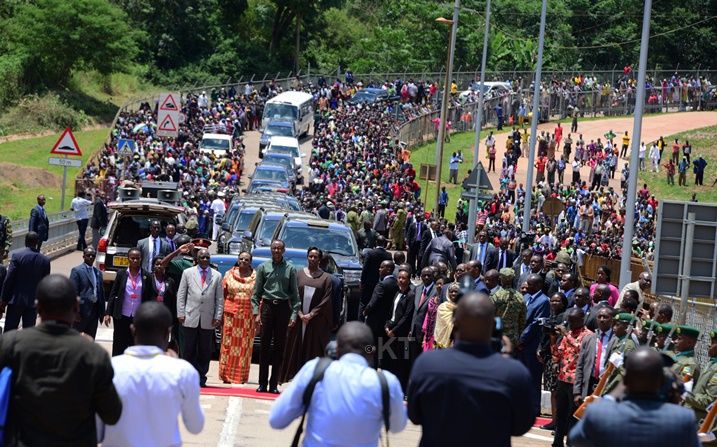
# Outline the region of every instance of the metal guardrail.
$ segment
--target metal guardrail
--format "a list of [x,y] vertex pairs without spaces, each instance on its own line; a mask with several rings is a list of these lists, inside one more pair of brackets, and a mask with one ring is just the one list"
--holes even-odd
[[[51,255],[66,251],[77,244],[78,230],[75,217],[73,212],[68,210],[61,212],[46,215],[50,223],[48,236],[48,240],[42,243],[42,252],[47,255]],[[28,231],[29,219],[11,221],[13,229],[13,242],[9,256],[25,247],[25,237]],[[85,237],[91,239],[91,229],[88,229]],[[91,216],[92,212],[91,205],[88,209],[88,215]]]

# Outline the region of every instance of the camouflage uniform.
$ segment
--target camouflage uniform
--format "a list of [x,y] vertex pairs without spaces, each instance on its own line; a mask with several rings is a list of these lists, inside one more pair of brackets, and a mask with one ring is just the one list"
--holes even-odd
[[12,225],[9,219],[5,216],[0,215],[0,262],[2,262],[2,253],[9,253],[13,242],[13,234]]
[[490,297],[495,305],[495,315],[502,318],[502,333],[510,340],[513,350],[518,345],[520,336],[526,326],[527,307],[524,299],[520,293],[514,289],[504,286]]
[[347,222],[353,232],[355,237],[359,236],[358,235],[359,227],[359,221],[358,216],[355,210],[351,209],[347,214]]
[[392,241],[392,246],[394,250],[404,250],[404,229],[407,216],[407,212],[403,209],[403,205],[401,204],[397,213],[392,227],[391,228],[390,234]]

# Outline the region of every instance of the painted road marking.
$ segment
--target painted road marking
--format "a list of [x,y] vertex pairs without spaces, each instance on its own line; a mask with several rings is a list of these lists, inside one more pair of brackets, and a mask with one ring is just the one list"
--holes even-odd
[[242,400],[238,397],[230,397],[227,407],[226,416],[217,446],[218,447],[233,447],[235,443],[234,441],[236,437],[242,410]]

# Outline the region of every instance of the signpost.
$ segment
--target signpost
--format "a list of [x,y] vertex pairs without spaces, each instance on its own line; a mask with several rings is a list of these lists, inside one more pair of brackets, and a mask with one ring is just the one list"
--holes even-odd
[[64,158],[49,157],[49,164],[63,166],[62,196],[61,203],[61,211],[64,211],[65,207],[65,199],[67,175],[67,166],[78,167],[82,166],[82,160],[69,160],[67,156],[83,156],[69,126],[67,127],[51,151],[51,154],[64,155]]
[[178,127],[181,121],[180,112],[180,97],[179,93],[161,93],[159,97],[158,120],[158,125],[156,133],[158,136],[171,137],[178,137]]

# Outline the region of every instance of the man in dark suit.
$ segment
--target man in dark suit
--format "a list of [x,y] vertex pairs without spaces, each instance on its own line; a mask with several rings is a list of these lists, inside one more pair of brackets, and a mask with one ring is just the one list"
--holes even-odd
[[[597,327],[597,316],[600,309],[607,307],[611,307],[608,301],[612,292],[608,284],[600,284],[595,289],[593,293],[593,305],[589,311],[589,313],[586,318],[586,325],[589,329],[594,331]],[[580,287],[576,293],[584,294],[590,292],[585,288]]]
[[607,367],[610,354],[610,347],[612,340],[618,340],[612,329],[613,319],[615,314],[613,310],[609,308],[602,308],[598,313],[597,321],[598,323],[598,330],[584,338],[580,348],[573,389],[574,403],[576,407],[580,406],[586,397],[592,393],[600,378]]
[[92,245],[95,250],[97,250],[98,245],[104,231],[108,224],[109,211],[106,204],[106,196],[104,191],[100,191],[94,204],[91,223],[92,233]]
[[488,233],[484,230],[480,230],[478,237],[478,242],[472,245],[469,252],[469,260],[479,260],[484,267],[487,260],[496,256],[497,249],[488,242]]
[[484,281],[480,278],[483,270],[481,263],[477,260],[471,260],[466,264],[467,272],[470,275],[474,278],[474,283],[473,290],[477,292],[481,292],[485,293],[489,295],[490,293],[488,288]]
[[[421,264],[421,260],[425,251],[432,240],[437,234],[439,225],[437,221],[430,221],[428,225],[427,232],[422,229],[421,240],[418,255],[418,263]],[[419,271],[426,267],[425,265],[419,265],[416,271]]]
[[406,342],[411,326],[414,302],[414,291],[411,286],[410,271],[400,270],[397,283],[399,288],[390,299],[389,317],[385,324],[385,332],[382,343],[378,345],[381,367],[393,373],[400,380],[403,390],[407,389],[410,364],[409,353],[406,349]]
[[450,265],[452,270],[454,270],[457,264],[455,254],[455,249],[452,241],[453,237],[453,232],[450,230],[445,230],[442,234],[438,233],[437,237],[433,238],[424,252],[422,258],[422,266],[431,266],[436,265],[440,262]]
[[538,274],[530,274],[526,279],[528,290],[524,297],[527,305],[526,326],[519,339],[517,358],[527,367],[530,372],[532,380],[531,394],[534,407],[536,414],[540,413],[541,382],[543,371],[542,365],[539,362],[536,354],[538,350],[541,338],[542,328],[538,322],[540,318],[548,318],[550,315],[550,309],[549,298],[542,292],[543,282],[543,278]]
[[[580,282],[580,281],[576,273],[563,273],[561,278],[556,278],[560,283],[560,289],[566,296],[568,300],[568,308],[573,307],[576,303],[576,299],[575,294]],[[588,307],[583,309],[584,305],[580,306],[586,314],[589,309],[589,299],[587,303]],[[587,313],[586,316],[587,319]]]
[[38,251],[38,233],[29,230],[25,238],[25,249],[13,255],[3,286],[0,306],[4,308],[7,306],[7,314],[4,328],[5,332],[18,328],[21,318],[23,328],[29,328],[35,326],[37,315],[37,311],[35,307],[36,291],[37,286],[41,279],[50,274],[50,259]]
[[407,408],[408,416],[414,424],[422,425],[423,433],[420,446],[510,446],[511,436],[521,436],[531,428],[537,414],[531,400],[529,371],[518,362],[493,351],[490,346],[494,326],[495,308],[487,295],[480,293],[470,293],[461,298],[454,313],[454,331],[456,342],[452,349],[431,350],[423,354],[414,364],[409,383]]
[[37,246],[37,250],[40,251],[43,242],[48,240],[49,234],[49,221],[44,206],[46,202],[44,195],[39,195],[37,198],[37,204],[31,211],[28,227],[28,231],[32,231],[38,234],[39,241]]
[[434,273],[434,269],[430,267],[424,267],[421,273],[421,279],[422,283],[414,287],[414,308],[411,327],[409,348],[411,361],[414,361],[422,351],[424,335],[422,327],[424,322],[428,307],[428,301],[438,294],[434,283],[435,279]]
[[5,445],[20,446],[44,446],[55,445],[78,446],[93,446],[97,445],[96,415],[106,424],[116,424],[120,418],[122,410],[122,402],[113,384],[114,373],[108,354],[100,345],[88,340],[70,327],[79,309],[77,294],[71,281],[62,275],[50,275],[41,280],[37,279],[32,283],[36,286],[37,309],[42,321],[39,326],[4,334],[0,339],[0,368],[9,367],[13,369],[12,382],[8,412],[8,419],[5,425]]
[[94,339],[96,335],[98,324],[103,318],[105,313],[105,291],[101,272],[93,266],[96,256],[96,251],[91,247],[86,247],[83,252],[83,258],[84,262],[80,265],[75,267],[71,270],[70,278],[74,285],[80,300],[80,309],[77,318],[73,324],[73,328],[90,336]]
[[413,273],[418,272],[420,261],[419,255],[421,247],[422,237],[428,229],[426,224],[423,221],[423,217],[422,213],[415,214],[415,221],[410,224],[407,223],[406,237],[408,249],[408,264],[411,265]]
[[521,252],[521,256],[515,259],[513,267],[515,273],[513,285],[513,289],[519,290],[522,284],[521,279],[524,281],[527,275],[531,271],[530,264],[530,260],[533,253],[531,249],[525,249]]
[[359,320],[364,321],[363,311],[367,304],[370,302],[374,289],[380,278],[379,271],[382,262],[388,260],[392,260],[392,256],[385,248],[387,241],[384,236],[380,235],[376,239],[377,243],[377,247],[368,251],[365,257],[360,281],[361,295],[359,306]]
[[634,447],[670,447],[678,445],[684,447],[697,447],[701,445],[697,435],[695,415],[693,411],[665,401],[660,397],[660,391],[665,381],[663,357],[657,351],[647,347],[639,347],[626,358],[624,363],[625,374],[622,381],[625,389],[619,400],[611,399],[603,399],[588,406],[584,416],[572,429],[567,442],[574,447],[605,447],[619,445],[628,445]]
[[[395,263],[390,260],[384,260],[379,267],[379,275],[380,279],[374,288],[372,296],[369,302],[364,309],[362,314],[365,319],[366,323],[372,330],[377,347],[378,345],[378,340],[385,337],[385,333],[384,328],[386,323],[391,317],[393,299],[398,291],[399,287],[397,279],[393,274]],[[378,358],[376,354],[374,366],[378,368]]]
[[512,251],[508,250],[509,244],[510,242],[508,237],[504,237],[500,239],[500,245],[497,250],[489,250],[486,258],[486,262],[484,266],[485,271],[492,270],[499,270],[503,268],[512,268],[515,260],[515,255]]
[[137,246],[140,250],[142,255],[142,262],[141,267],[145,270],[152,272],[153,258],[160,256],[165,256],[171,253],[170,246],[164,238],[159,237],[161,230],[161,223],[157,220],[152,220],[149,227],[150,232],[150,236],[138,241]]

